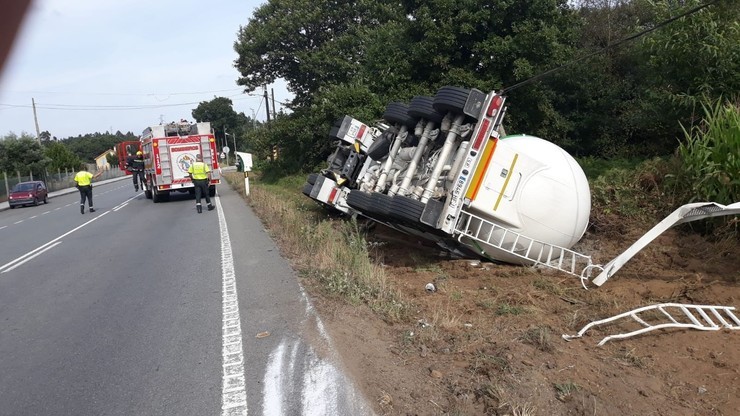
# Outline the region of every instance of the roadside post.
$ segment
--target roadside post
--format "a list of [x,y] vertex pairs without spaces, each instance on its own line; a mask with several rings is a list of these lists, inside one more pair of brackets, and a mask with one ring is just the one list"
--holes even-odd
[[236,165],[238,173],[243,171],[244,175],[245,195],[248,196],[250,192],[249,187],[249,183],[248,172],[250,172],[253,164],[252,161],[252,154],[243,152],[235,152],[236,156]]

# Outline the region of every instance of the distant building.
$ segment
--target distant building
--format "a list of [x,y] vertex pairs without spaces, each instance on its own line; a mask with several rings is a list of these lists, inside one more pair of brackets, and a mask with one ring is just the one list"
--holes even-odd
[[111,167],[107,160],[107,155],[115,156],[116,155],[115,151],[111,149],[106,151],[99,155],[94,158],[97,170],[109,170]]

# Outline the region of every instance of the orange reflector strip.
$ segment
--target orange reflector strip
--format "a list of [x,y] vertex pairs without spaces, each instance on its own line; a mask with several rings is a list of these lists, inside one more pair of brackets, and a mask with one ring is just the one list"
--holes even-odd
[[328,199],[328,202],[334,202],[334,199],[338,191],[338,188],[335,187],[331,190],[330,195]]
[[482,182],[495,150],[498,139],[492,139],[487,143],[482,156],[473,176],[472,180],[465,197],[469,200],[474,200],[477,195]]

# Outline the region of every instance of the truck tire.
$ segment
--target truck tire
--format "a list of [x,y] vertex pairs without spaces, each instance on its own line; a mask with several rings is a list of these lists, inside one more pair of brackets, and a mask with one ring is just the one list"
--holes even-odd
[[[443,114],[450,112],[457,114],[464,114],[464,108],[471,90],[466,88],[449,86],[445,86],[439,89],[433,100],[433,106],[435,110]],[[477,118],[466,115],[466,121],[473,122],[477,121]]]
[[409,110],[408,112],[412,117],[421,118],[439,125],[445,115],[436,111],[433,106],[433,98],[426,96],[416,96],[411,101],[409,105]]
[[307,179],[307,183],[312,185],[315,184],[317,177],[318,179],[319,174],[317,173],[312,173],[308,175]]
[[409,223],[413,225],[418,225],[425,206],[425,204],[417,200],[405,196],[395,195],[390,205],[390,214],[392,217],[401,221]]
[[384,220],[387,220],[391,211],[391,204],[393,197],[377,192],[371,193],[370,203],[372,211],[376,213],[378,217]]
[[309,197],[312,195],[310,195],[314,185],[313,184],[309,182],[309,183],[304,184],[302,189],[302,193],[307,196]]
[[215,197],[216,195],[216,186],[214,185],[210,185],[208,191],[209,198],[210,197]]
[[161,195],[156,188],[155,186],[153,189],[152,187],[152,199],[153,203],[158,203],[162,201]]
[[347,199],[347,203],[348,205],[361,213],[368,212],[371,204],[370,199],[370,194],[357,190],[353,190],[348,193]]
[[[388,137],[393,133],[385,132],[373,142],[367,151],[368,156],[372,159],[376,161],[380,160],[388,154],[392,145],[392,139]],[[394,128],[390,128],[394,130]]]
[[383,118],[383,119],[391,123],[397,124],[401,126],[407,126],[410,130],[414,128],[418,120],[408,114],[408,107],[406,104],[399,102],[392,102],[387,105]]

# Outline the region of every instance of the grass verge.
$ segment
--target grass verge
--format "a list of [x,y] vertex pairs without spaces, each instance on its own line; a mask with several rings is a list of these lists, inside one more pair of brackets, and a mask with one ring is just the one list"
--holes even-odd
[[[393,287],[381,266],[372,262],[368,254],[369,247],[360,228],[355,221],[334,218],[295,190],[300,188],[303,178],[293,176],[271,183],[260,182],[259,178],[250,177],[250,195],[246,198],[253,207],[272,237],[280,241],[282,250],[310,285],[329,295],[338,297],[352,304],[366,304],[388,322],[400,322],[408,319],[409,305]],[[241,173],[226,172],[223,178],[243,196],[245,187]]]

